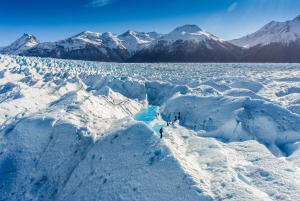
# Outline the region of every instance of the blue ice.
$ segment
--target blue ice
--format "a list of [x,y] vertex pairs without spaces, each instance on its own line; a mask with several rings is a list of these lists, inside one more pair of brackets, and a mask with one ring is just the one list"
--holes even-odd
[[165,124],[161,124],[157,123],[153,126],[152,125],[152,129],[158,134],[159,134],[160,127],[161,128],[165,127]]
[[154,120],[156,115],[158,106],[151,106],[143,109],[138,113],[134,116],[134,119],[138,121],[142,121],[146,123],[147,124],[148,124]]
[[138,121],[142,121],[149,125],[158,135],[159,133],[160,128],[164,127],[165,125],[166,124],[155,123],[154,125],[150,126],[149,124],[155,119],[158,108],[158,106],[151,106],[146,108],[145,108],[140,111],[139,113],[134,116],[134,119]]

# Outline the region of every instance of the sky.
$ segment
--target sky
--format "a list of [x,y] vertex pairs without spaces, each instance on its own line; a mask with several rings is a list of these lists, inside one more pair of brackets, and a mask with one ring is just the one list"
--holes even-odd
[[10,44],[19,38],[25,33],[36,36],[41,42],[55,41],[67,38],[86,30],[103,33],[106,32],[111,32],[118,35],[130,30],[147,32],[154,31],[165,34],[169,33],[177,27],[186,24],[194,24],[218,37],[228,40],[238,38],[254,32],[273,20],[281,22],[291,20],[300,15],[300,0],[0,0],[0,46],[5,46]]

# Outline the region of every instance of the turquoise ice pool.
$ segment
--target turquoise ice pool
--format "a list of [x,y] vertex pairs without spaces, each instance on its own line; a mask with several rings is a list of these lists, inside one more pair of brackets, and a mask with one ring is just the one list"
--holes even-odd
[[[160,128],[165,127],[165,123],[166,124],[163,120],[157,120],[154,122],[156,116],[158,108],[158,106],[149,106],[151,107],[144,108],[138,113],[134,116],[134,119],[138,121],[142,121],[144,122],[150,127],[158,134],[159,134],[159,132]],[[153,122],[152,124],[149,123]]]
[[146,123],[147,124],[148,124],[154,120],[157,112],[158,106],[149,106],[151,107],[144,108],[138,113],[134,116],[134,119],[138,121],[142,121]]

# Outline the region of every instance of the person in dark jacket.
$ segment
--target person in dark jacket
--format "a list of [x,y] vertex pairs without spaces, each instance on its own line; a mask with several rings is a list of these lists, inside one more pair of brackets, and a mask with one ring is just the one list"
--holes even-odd
[[160,138],[162,138],[163,128],[161,127],[160,131],[159,129],[160,134]]

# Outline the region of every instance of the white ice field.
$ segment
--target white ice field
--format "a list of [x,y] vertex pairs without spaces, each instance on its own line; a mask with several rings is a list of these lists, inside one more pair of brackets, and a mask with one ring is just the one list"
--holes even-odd
[[[159,200],[189,200],[300,200],[300,64],[130,64],[89,62],[21,57],[0,55],[0,200]],[[180,111],[180,120],[172,126],[166,127],[166,121],[173,121]],[[158,130],[164,125],[163,139],[159,138]],[[161,115],[155,120],[156,109]]]

